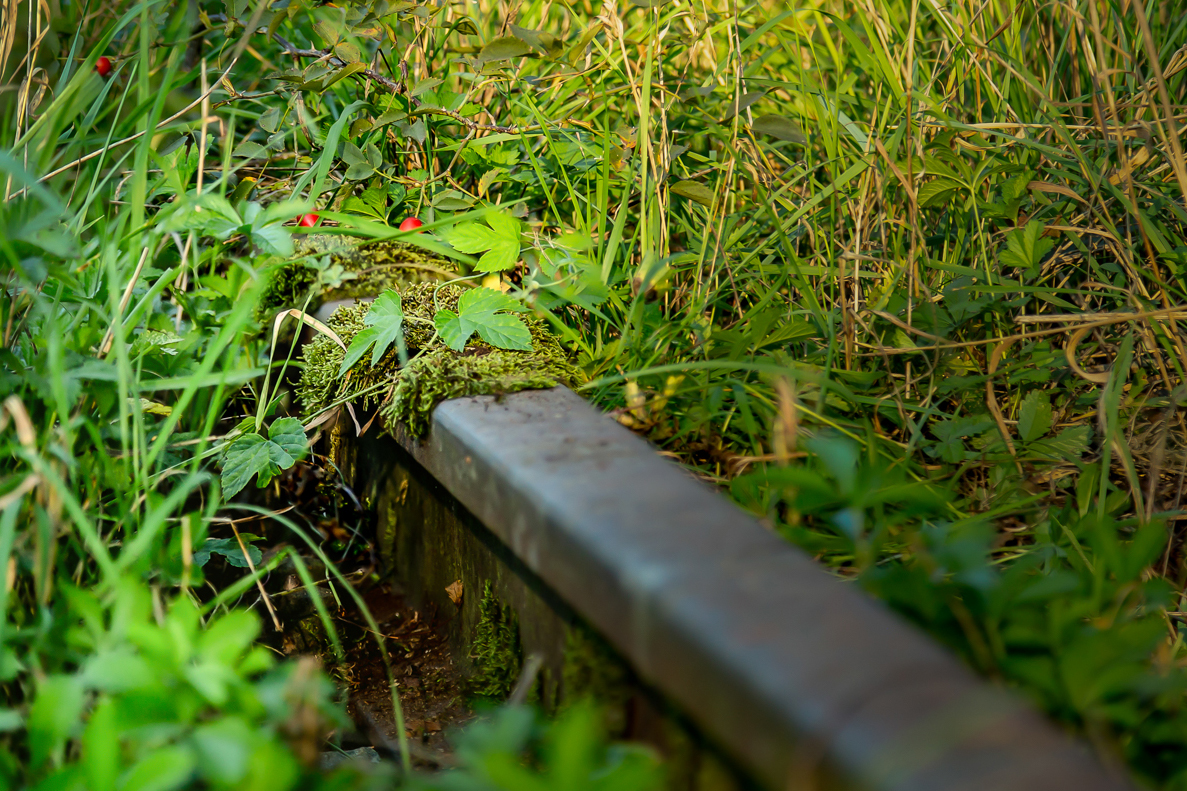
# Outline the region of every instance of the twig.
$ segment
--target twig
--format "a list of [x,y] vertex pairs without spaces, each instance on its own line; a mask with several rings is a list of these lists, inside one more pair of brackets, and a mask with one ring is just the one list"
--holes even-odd
[[[275,610],[270,597],[264,587],[261,579],[257,576],[255,582],[272,620],[275,629],[278,633],[282,631],[282,627]],[[256,570],[253,562],[251,559],[248,549],[240,535],[234,521],[230,521],[230,525],[241,549],[250,572],[255,576]]]

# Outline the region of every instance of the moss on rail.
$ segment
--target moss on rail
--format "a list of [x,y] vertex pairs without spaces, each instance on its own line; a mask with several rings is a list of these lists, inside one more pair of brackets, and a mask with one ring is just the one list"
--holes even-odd
[[[344,378],[338,375],[346,351],[328,336],[320,336],[303,348],[304,368],[297,394],[307,415],[344,401],[358,399],[366,409],[377,405],[388,431],[402,423],[417,437],[427,432],[433,408],[443,400],[467,396],[508,393],[576,382],[580,373],[569,363],[565,350],[540,319],[524,318],[532,337],[530,352],[499,349],[474,336],[460,353],[446,346],[436,333],[432,318],[440,308],[455,311],[463,290],[460,286],[417,283],[399,289],[403,306],[405,342],[411,360],[401,368],[395,348],[387,352],[373,367],[366,358],[357,363]],[[371,306],[365,304],[340,307],[327,322],[346,346],[364,327],[364,319]]]

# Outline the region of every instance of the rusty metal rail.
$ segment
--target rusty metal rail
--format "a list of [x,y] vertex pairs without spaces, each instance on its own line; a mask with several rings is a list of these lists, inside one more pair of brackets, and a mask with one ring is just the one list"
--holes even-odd
[[656,454],[647,443],[597,412],[570,390],[558,388],[506,396],[458,399],[438,406],[428,438],[397,437],[401,445],[516,556],[615,646],[640,677],[658,689],[764,786],[773,790],[865,788],[910,791],[1101,791],[1133,788],[1118,769],[1109,769],[1011,693],[979,680],[949,653],[879,603],[832,576],[710,488]]

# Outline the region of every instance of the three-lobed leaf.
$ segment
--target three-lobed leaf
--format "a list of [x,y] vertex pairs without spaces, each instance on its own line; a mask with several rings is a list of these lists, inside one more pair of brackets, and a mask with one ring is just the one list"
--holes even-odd
[[518,260],[520,251],[520,228],[518,220],[503,212],[493,212],[486,216],[486,225],[474,222],[461,223],[444,232],[445,239],[458,251],[469,254],[484,253],[475,265],[476,271],[493,272],[513,268]]
[[229,498],[241,491],[253,477],[258,477],[258,486],[263,487],[279,472],[290,467],[306,453],[306,439],[304,429],[300,421],[291,417],[278,419],[271,426],[268,439],[257,433],[250,433],[235,439],[228,448],[224,458],[221,482],[224,497]]
[[497,348],[526,351],[531,350],[531,334],[523,320],[507,312],[518,310],[520,306],[516,300],[497,290],[481,287],[466,292],[459,300],[457,313],[447,309],[439,310],[433,320],[441,339],[451,348],[460,352],[475,332],[486,342]]
[[375,299],[364,319],[365,328],[357,334],[348,348],[339,371],[339,376],[343,375],[366,354],[368,349],[372,348],[371,365],[376,365],[392,345],[396,345],[402,361],[406,358],[403,334],[403,325],[404,317],[400,295],[396,291],[388,290]]

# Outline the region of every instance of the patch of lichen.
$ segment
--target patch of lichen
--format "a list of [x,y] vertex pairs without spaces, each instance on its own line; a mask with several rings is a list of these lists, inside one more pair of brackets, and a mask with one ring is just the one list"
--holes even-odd
[[485,585],[479,607],[479,618],[471,645],[470,656],[474,672],[466,685],[467,693],[473,697],[504,701],[513,691],[521,671],[523,659],[519,633],[518,621],[511,607],[502,605],[493,592],[492,584],[488,581]]
[[[391,349],[374,366],[366,356],[343,378],[337,378],[345,351],[325,335],[303,347],[305,367],[297,393],[306,414],[311,414],[336,401],[348,399],[386,382],[391,384],[362,397],[364,408],[379,402],[385,426],[391,432],[401,423],[416,437],[426,433],[433,408],[443,400],[467,396],[508,393],[576,382],[580,374],[568,361],[565,350],[540,319],[524,318],[532,337],[531,351],[511,351],[496,348],[474,336],[461,353],[447,347],[436,334],[432,319],[440,309],[457,310],[457,303],[463,291],[459,286],[418,283],[400,289],[404,320],[405,345],[411,360],[401,369],[396,349]],[[340,307],[330,318],[329,324],[347,346],[363,327],[368,305]]]

